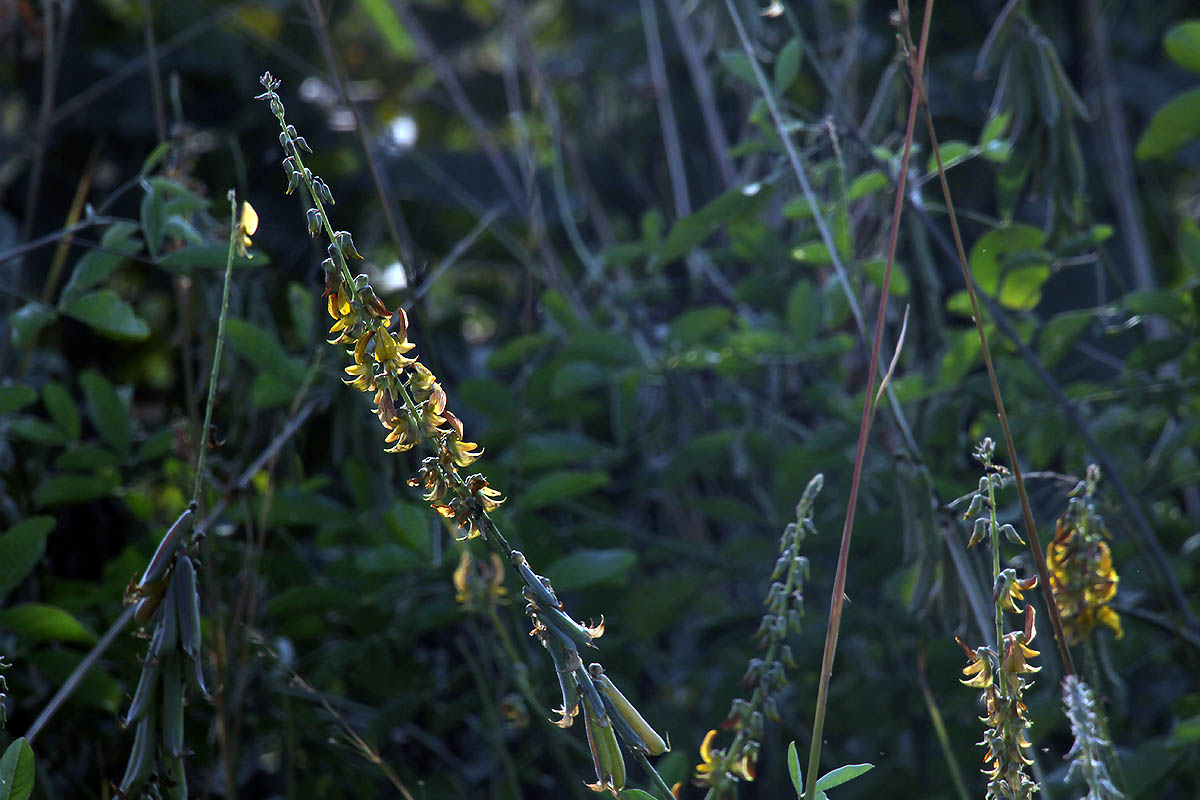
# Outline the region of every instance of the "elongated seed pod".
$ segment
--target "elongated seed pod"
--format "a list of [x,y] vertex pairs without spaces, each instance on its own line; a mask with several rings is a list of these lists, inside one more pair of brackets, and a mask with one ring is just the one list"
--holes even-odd
[[530,568],[527,560],[520,551],[515,550],[511,552],[510,560],[517,569],[525,583],[534,595],[539,606],[547,608],[558,608],[562,605],[553,593]]
[[593,639],[600,637],[596,634],[582,625],[557,608],[544,608],[539,605],[538,609],[539,617],[546,626],[562,632],[578,643],[594,648]]
[[606,715],[600,716],[588,706],[585,710],[585,729],[597,776],[597,784],[589,786],[594,790],[599,791],[609,790],[616,796],[624,786],[626,777],[625,764],[611,721]]
[[173,584],[179,623],[180,641],[185,652],[194,660],[198,660],[200,656],[201,637],[199,603],[194,564],[188,556],[184,555],[178,559]]
[[168,760],[167,768],[166,792],[165,797],[169,800],[188,800],[188,792],[186,776],[182,756]]
[[626,699],[604,672],[601,664],[593,663],[589,668],[594,684],[605,700],[609,701],[619,716],[643,742],[643,749],[650,755],[661,755],[668,749],[665,741],[644,719],[635,707]]
[[132,699],[129,710],[122,721],[122,727],[128,726],[144,718],[153,706],[160,673],[160,668],[158,662],[149,662],[144,666]]
[[211,696],[206,686],[203,671],[203,666],[199,657],[194,658],[189,658],[193,669],[189,674],[189,679],[193,686],[203,695],[205,699],[211,701]]
[[161,579],[166,573],[170,565],[184,528],[184,523],[193,511],[189,508],[184,510],[172,526],[168,529],[137,586],[140,590]]
[[179,638],[179,624],[177,611],[175,593],[169,588],[164,599],[161,614],[157,615],[157,622],[148,652],[148,659],[155,661],[159,660],[168,652],[175,648]]
[[149,714],[138,723],[130,756],[124,776],[119,787],[119,796],[124,797],[132,796],[145,781],[154,765],[154,752],[156,743],[154,714]]
[[167,754],[173,757],[181,756],[183,749],[183,711],[184,695],[179,650],[173,650],[165,656],[162,672],[162,743]]

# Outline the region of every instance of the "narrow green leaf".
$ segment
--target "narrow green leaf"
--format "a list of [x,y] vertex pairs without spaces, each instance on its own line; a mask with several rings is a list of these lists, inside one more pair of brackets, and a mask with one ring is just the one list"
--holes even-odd
[[14,419],[11,424],[10,431],[14,438],[20,439],[48,446],[62,446],[68,444],[70,440],[66,433],[56,426],[39,418],[22,416]]
[[103,478],[87,475],[66,474],[51,476],[38,485],[34,492],[34,500],[39,507],[48,508],[91,501],[110,495],[114,487],[110,481]]
[[605,486],[611,481],[608,474],[601,471],[555,471],[546,474],[532,481],[520,499],[521,509],[528,511],[556,504],[564,500],[575,498],[589,493]]
[[817,789],[822,791],[830,789],[845,783],[873,769],[874,764],[866,764],[846,765],[833,770],[819,778],[816,785]]
[[728,331],[732,318],[732,313],[729,309],[718,306],[710,306],[684,312],[674,319],[669,326],[668,338],[686,345],[695,344],[709,339],[717,334]]
[[578,550],[548,566],[546,575],[557,589],[561,591],[572,590],[624,580],[636,563],[637,557],[632,550],[617,548],[601,550]]
[[798,798],[802,797],[804,792],[803,777],[795,741],[789,743],[787,754],[787,761],[789,773]]
[[878,170],[869,170],[856,178],[851,185],[847,194],[847,200],[853,201],[877,192],[888,185],[888,179]]
[[90,419],[104,441],[125,457],[129,455],[132,445],[132,425],[127,407],[110,381],[98,372],[88,369],[81,375],[80,383],[84,393]]
[[46,538],[55,525],[54,517],[47,516],[37,516],[25,519],[18,523],[0,537],[0,598],[25,579],[44,556]]
[[143,340],[149,337],[149,327],[146,322],[137,316],[131,306],[127,303],[112,289],[101,289],[77,298],[73,298],[60,307],[61,312],[90,326],[94,329],[112,338],[121,339]]
[[359,5],[371,20],[372,26],[389,47],[392,56],[398,59],[408,61],[413,59],[416,53],[414,42],[391,5],[387,0],[359,0]]
[[82,623],[66,610],[55,606],[37,603],[24,603],[0,611],[0,627],[32,642],[47,640],[71,643],[90,644],[96,640],[95,635],[85,628]]
[[135,225],[125,222],[117,222],[108,227],[101,238],[100,247],[89,251],[79,259],[59,298],[59,305],[61,306],[82,295],[86,291],[105,282],[114,271],[130,256],[138,252],[142,246],[140,240],[134,237],[138,230]]
[[145,236],[147,249],[152,257],[157,257],[161,249],[165,232],[166,220],[166,214],[164,204],[164,194],[157,185],[151,182],[147,184],[145,194],[142,199],[140,209],[140,219]]
[[52,421],[72,440],[78,439],[82,431],[82,420],[75,401],[63,385],[57,382],[50,381],[43,388],[43,402]]
[[[941,158],[943,169],[948,170],[966,160],[970,156],[972,147],[964,141],[948,141],[940,144],[938,154]],[[937,174],[937,156],[930,154],[927,165],[927,172],[931,174]]]
[[26,738],[22,737],[10,743],[0,761],[0,800],[26,800],[31,794],[35,784],[35,756]]
[[149,174],[161,161],[170,150],[171,142],[164,141],[154,148],[144,161],[139,174],[144,176]]

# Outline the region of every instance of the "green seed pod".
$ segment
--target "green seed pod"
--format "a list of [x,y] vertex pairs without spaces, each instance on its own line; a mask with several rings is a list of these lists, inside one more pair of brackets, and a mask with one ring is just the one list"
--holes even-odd
[[201,637],[199,602],[194,564],[188,556],[184,555],[178,559],[175,578],[172,585],[179,624],[180,641],[185,652],[194,660],[198,660],[200,655]]
[[166,767],[167,774],[166,787],[166,799],[171,800],[188,800],[188,793],[187,782],[182,757],[180,756],[169,760]]
[[133,696],[129,710],[121,722],[123,727],[128,726],[143,719],[153,707],[160,670],[159,664],[154,661],[143,666],[143,670]]
[[593,663],[588,667],[594,683],[602,696],[616,712],[619,717],[627,724],[642,743],[641,747],[650,755],[661,755],[668,749],[665,741],[644,719],[638,711],[617,688],[604,672],[601,664]]
[[148,715],[138,723],[130,756],[124,776],[119,787],[119,794],[123,797],[132,796],[141,786],[149,775],[155,763],[154,754],[156,742],[154,732],[155,728],[153,715]]
[[170,756],[177,757],[181,755],[183,750],[183,715],[184,695],[179,651],[175,650],[166,655],[162,671],[162,741],[164,749]]
[[[149,660],[157,662],[168,652],[174,649],[178,641],[179,631],[178,615],[176,611],[177,604],[172,585],[165,594],[165,600],[161,613],[157,615],[157,622],[147,654]],[[172,583],[179,579],[177,575]]]
[[598,783],[588,785],[594,791],[611,791],[616,798],[625,785],[626,773],[623,757],[612,725],[607,716],[600,717],[588,706],[585,712],[585,728]]
[[137,586],[139,590],[144,589],[149,585],[161,579],[166,573],[171,563],[183,531],[183,524],[192,512],[190,508],[182,512],[173,525],[168,529]]

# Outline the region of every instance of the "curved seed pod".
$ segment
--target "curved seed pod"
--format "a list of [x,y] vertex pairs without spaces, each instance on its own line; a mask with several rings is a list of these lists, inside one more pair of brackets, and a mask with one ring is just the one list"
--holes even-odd
[[173,587],[168,587],[162,609],[162,613],[158,615],[158,619],[147,656],[151,661],[158,661],[168,652],[174,649],[179,638],[179,623],[176,608],[177,604]]
[[146,715],[138,724],[130,756],[124,776],[119,787],[118,793],[120,797],[128,797],[134,794],[145,781],[154,765],[154,752],[156,743],[154,733],[154,715]]
[[597,715],[604,715],[604,704],[596,688],[587,671],[580,663],[573,673],[580,686],[580,691],[583,697],[585,706]]
[[190,659],[193,668],[192,672],[188,675],[189,682],[202,694],[205,699],[211,701],[211,696],[206,686],[203,671],[203,666],[199,657]]
[[151,662],[143,666],[143,669],[133,696],[129,710],[121,721],[122,727],[126,727],[144,718],[153,707],[160,670],[159,663]]
[[172,650],[165,658],[162,673],[162,742],[167,754],[173,757],[181,756],[183,749],[183,706],[184,702],[183,677],[181,673],[180,656],[178,650]]
[[553,709],[553,713],[560,713],[562,718],[554,723],[560,727],[567,728],[573,724],[573,719],[579,712],[579,687],[573,669],[563,664],[568,655],[556,641],[547,647],[554,663],[562,697],[562,705],[560,709]]
[[547,608],[561,608],[561,603],[554,594],[530,568],[526,558],[520,551],[513,550],[510,557],[512,564],[516,567],[522,578],[534,595],[538,604]]
[[159,607],[164,596],[164,592],[160,591],[152,594],[137,601],[134,613],[134,618],[138,625],[145,626],[150,620]]
[[167,774],[166,787],[166,797],[170,800],[188,800],[188,794],[187,781],[182,758],[181,756],[169,760],[166,769]]
[[194,564],[188,556],[184,555],[178,559],[175,578],[173,582],[176,609],[179,622],[180,642],[185,652],[195,661],[199,661],[201,640],[199,602]]
[[174,523],[165,534],[141,579],[137,585],[137,589],[144,589],[149,585],[161,579],[166,573],[171,563],[176,549],[181,538],[185,520],[191,515],[192,511],[188,508],[184,510]]
[[599,625],[590,628],[582,625],[557,608],[542,609],[539,605],[539,616],[544,624],[562,632],[580,644],[595,648],[593,641],[603,635],[604,626],[603,618]]
[[604,672],[600,664],[594,663],[588,667],[594,683],[602,696],[615,711],[618,717],[627,724],[642,742],[642,748],[650,755],[661,755],[668,749],[665,741],[644,719],[635,707],[622,694]]
[[625,764],[611,721],[607,716],[598,716],[590,707],[585,710],[585,726],[589,747],[597,777],[597,783],[587,785],[594,791],[609,791],[618,798],[620,790],[624,788],[626,776]]

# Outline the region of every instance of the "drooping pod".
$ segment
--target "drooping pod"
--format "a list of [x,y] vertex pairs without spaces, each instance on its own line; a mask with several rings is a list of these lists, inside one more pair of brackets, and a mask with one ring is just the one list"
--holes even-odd
[[143,719],[153,707],[161,668],[157,662],[150,662],[143,666],[143,670],[133,696],[129,710],[121,722],[123,728]]
[[137,586],[138,590],[144,590],[147,586],[160,580],[166,573],[172,561],[184,528],[184,523],[193,512],[190,507],[182,512],[173,525],[168,529]]
[[665,741],[645,720],[638,711],[617,688],[604,672],[600,663],[593,663],[588,667],[594,684],[608,707],[626,724],[641,743],[641,748],[649,755],[661,755],[669,749]]
[[166,655],[162,671],[162,741],[164,749],[169,756],[176,757],[182,755],[183,747],[184,694],[179,651],[175,650]]
[[585,729],[597,777],[596,784],[586,784],[595,792],[610,791],[616,798],[624,787],[626,776],[625,765],[611,720],[606,715],[602,717],[585,702]]
[[129,761],[118,791],[121,797],[131,796],[147,779],[155,763],[154,754],[156,744],[155,727],[155,718],[153,714],[147,714],[138,724]]

